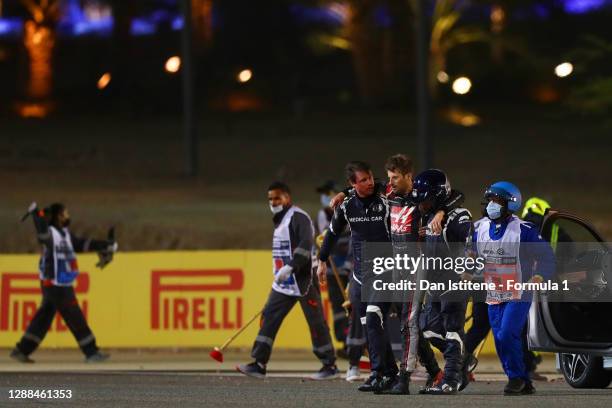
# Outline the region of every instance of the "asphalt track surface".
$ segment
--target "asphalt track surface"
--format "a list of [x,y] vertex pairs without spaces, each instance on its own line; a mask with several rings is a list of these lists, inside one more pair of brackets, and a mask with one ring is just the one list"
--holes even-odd
[[[433,396],[421,395],[399,396],[377,396],[356,391],[357,386],[340,379],[327,381],[315,381],[305,378],[306,374],[292,373],[287,375],[279,374],[263,380],[248,378],[234,373],[127,371],[110,371],[100,372],[84,371],[67,373],[49,372],[4,372],[0,374],[0,407],[47,407],[64,406],[87,407],[231,407],[238,406],[261,407],[348,407],[353,406],[398,407],[402,406],[419,407],[514,407],[533,406],[538,408],[575,406],[586,407],[610,407],[612,403],[612,389],[596,390],[579,390],[571,388],[563,381],[541,382],[536,383],[537,393],[531,396],[507,397],[501,395],[504,381],[478,381],[473,383],[463,392],[455,396]],[[46,399],[9,399],[9,389],[71,389],[73,395],[71,399],[56,400]],[[413,382],[411,389],[414,395],[422,382]]]

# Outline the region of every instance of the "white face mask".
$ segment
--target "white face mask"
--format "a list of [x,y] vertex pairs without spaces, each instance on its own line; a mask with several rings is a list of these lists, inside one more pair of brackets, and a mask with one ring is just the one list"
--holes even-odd
[[324,207],[329,207],[331,202],[331,196],[326,194],[321,194],[320,199],[321,205]]
[[488,217],[492,220],[496,220],[500,218],[502,214],[502,209],[503,207],[499,204],[492,201],[490,201],[486,208],[486,210]]
[[274,206],[271,203],[269,206],[271,211],[273,214],[277,214],[281,212],[283,210],[283,206],[282,205]]

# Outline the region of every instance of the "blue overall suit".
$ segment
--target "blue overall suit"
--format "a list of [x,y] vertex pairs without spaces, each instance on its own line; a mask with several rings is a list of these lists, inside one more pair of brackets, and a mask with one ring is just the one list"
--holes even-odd
[[[476,222],[473,237],[473,249],[481,256],[490,259],[498,259],[497,263],[507,268],[507,256],[505,261],[498,261],[514,247],[519,255],[516,263],[521,282],[527,282],[536,274],[542,276],[546,280],[552,277],[555,267],[555,261],[553,252],[549,244],[543,240],[534,224],[523,221],[513,215],[511,215],[499,221],[492,221],[486,217]],[[487,297],[489,319],[494,337],[496,349],[505,373],[509,379],[522,378],[526,383],[531,381],[524,362],[522,342],[523,331],[526,324],[531,303],[531,292],[515,293],[511,299],[494,297],[490,290]]]

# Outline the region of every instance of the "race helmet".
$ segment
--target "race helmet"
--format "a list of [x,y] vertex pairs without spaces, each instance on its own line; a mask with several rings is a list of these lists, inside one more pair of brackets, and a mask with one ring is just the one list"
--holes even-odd
[[415,203],[421,203],[428,200],[433,201],[434,207],[438,207],[450,196],[451,188],[449,180],[443,171],[436,169],[428,169],[417,175],[413,182],[412,198]]
[[536,197],[530,197],[526,202],[522,213],[521,218],[525,218],[530,212],[542,216],[544,216],[547,210],[551,207],[549,203],[543,199]]
[[492,184],[485,190],[484,197],[487,202],[493,197],[497,197],[506,202],[504,206],[510,213],[515,213],[520,210],[522,202],[522,197],[519,188],[512,183],[505,181],[500,181]]

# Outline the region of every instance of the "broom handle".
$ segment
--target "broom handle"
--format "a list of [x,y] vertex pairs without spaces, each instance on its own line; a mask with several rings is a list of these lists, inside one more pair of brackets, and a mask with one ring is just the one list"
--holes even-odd
[[242,327],[228,339],[226,341],[220,348],[221,352],[222,351],[238,336],[251,324],[260,316],[263,311],[264,310],[261,310],[256,314]]
[[[342,283],[334,261],[331,255],[328,259],[332,269],[333,274],[338,285],[340,289],[344,300],[343,305],[348,301],[348,299],[345,291],[345,287]],[[326,232],[316,237],[315,242],[318,248],[318,253],[320,253],[321,246],[322,244],[323,238]]]
[[478,347],[475,353],[474,354],[477,359],[485,344],[489,336],[489,332],[488,331],[486,336],[481,342],[478,346]]

